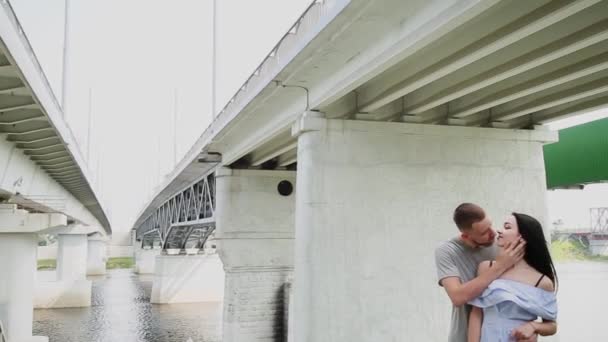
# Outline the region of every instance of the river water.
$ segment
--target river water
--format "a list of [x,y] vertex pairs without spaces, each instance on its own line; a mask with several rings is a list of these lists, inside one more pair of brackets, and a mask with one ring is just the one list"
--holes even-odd
[[152,276],[138,276],[128,269],[121,270],[109,270],[107,276],[89,277],[93,281],[92,294],[92,306],[88,308],[52,309],[34,310],[34,335],[49,336],[50,342],[186,342],[190,339],[194,342],[211,342],[221,341],[221,321],[222,307],[221,303],[172,304],[160,305],[150,304]]
[[[221,341],[221,304],[180,304],[158,305],[150,304],[151,276],[137,276],[130,270],[111,270],[105,277],[93,277],[92,308],[35,310],[34,321],[34,335],[50,336],[50,342],[186,342],[190,339],[194,342]],[[560,282],[558,296],[559,313],[558,322],[559,337],[550,340],[564,342],[603,342],[608,340],[608,263],[577,262],[556,264]]]

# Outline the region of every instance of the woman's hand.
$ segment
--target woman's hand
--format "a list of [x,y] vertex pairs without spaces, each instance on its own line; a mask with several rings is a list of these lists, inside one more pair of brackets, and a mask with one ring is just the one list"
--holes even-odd
[[536,341],[536,329],[532,322],[528,322],[511,331],[512,336],[516,338],[517,341]]

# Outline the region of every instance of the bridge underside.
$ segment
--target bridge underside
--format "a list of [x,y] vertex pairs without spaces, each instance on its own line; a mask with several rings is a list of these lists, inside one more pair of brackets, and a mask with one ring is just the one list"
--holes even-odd
[[87,176],[86,165],[80,154],[73,136],[63,117],[63,109],[55,96],[42,68],[9,3],[4,1],[0,5],[0,164],[5,165],[0,172],[0,201],[4,203],[14,203],[33,212],[64,212],[72,221],[102,228],[108,234],[112,233],[109,222]]
[[[298,116],[306,106],[330,119],[339,119],[500,128],[505,129],[529,129],[558,119],[607,106],[608,99],[608,1],[529,1],[521,2],[499,1],[476,14],[474,20],[458,18],[458,9],[447,6],[436,9],[444,21],[427,13],[420,14],[419,22],[411,23],[402,16],[423,3],[384,1],[384,7],[360,8],[365,5],[357,2],[345,9],[359,16],[350,22],[348,30],[332,36],[332,44],[317,45],[315,41],[296,58],[298,66],[283,69],[263,91],[246,106],[239,104],[240,97],[247,98],[247,91],[241,91],[223,112],[244,108],[232,125],[230,135],[219,134],[209,150],[223,154],[223,163],[239,168],[290,169],[297,160],[296,140],[291,134],[291,126],[277,123]],[[247,141],[248,132],[259,126],[265,129],[264,139]],[[398,32],[388,30],[399,25],[403,28]],[[454,2],[454,6],[467,7],[464,3]],[[319,41],[328,38],[321,32]],[[441,11],[452,11],[452,16]]]

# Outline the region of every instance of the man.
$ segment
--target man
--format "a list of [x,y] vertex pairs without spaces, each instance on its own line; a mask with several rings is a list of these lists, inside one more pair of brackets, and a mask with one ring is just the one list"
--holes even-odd
[[[439,285],[444,288],[453,305],[450,330],[448,342],[467,342],[468,319],[471,307],[466,303],[479,296],[488,287],[490,283],[523,258],[525,242],[521,240],[515,244],[507,246],[497,255],[493,245],[496,233],[492,227],[492,223],[480,206],[470,203],[463,203],[455,209],[453,219],[460,232],[459,236],[445,242],[436,249],[435,254]],[[484,260],[495,260],[492,267],[487,271],[477,277],[478,265]],[[536,341],[535,337],[530,341]]]

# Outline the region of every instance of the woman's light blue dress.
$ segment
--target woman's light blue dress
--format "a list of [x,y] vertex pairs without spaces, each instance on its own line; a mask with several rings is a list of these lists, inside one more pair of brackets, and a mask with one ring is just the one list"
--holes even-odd
[[482,308],[484,313],[481,334],[481,342],[507,342],[516,341],[511,335],[513,330],[526,322],[533,321],[540,317],[547,320],[555,321],[557,316],[557,305],[555,293],[516,281],[504,279],[497,279],[491,283],[481,296],[468,303],[473,306]]

